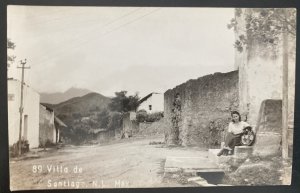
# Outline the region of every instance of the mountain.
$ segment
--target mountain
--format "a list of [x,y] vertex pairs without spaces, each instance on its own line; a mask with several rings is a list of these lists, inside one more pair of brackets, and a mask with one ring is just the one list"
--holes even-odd
[[101,111],[105,109],[107,109],[108,104],[110,103],[111,99],[100,94],[96,93],[90,93],[80,97],[75,97],[63,102],[53,105],[51,105],[57,115],[79,113],[83,115],[95,111]]
[[80,97],[85,95],[89,93],[91,93],[92,92],[86,89],[84,89],[76,88],[73,87],[69,89],[62,93],[63,92],[49,93],[40,93],[40,99],[41,103],[44,103],[57,104],[75,97]]
[[109,119],[110,113],[108,106],[112,99],[97,93],[89,93],[85,95],[80,97],[75,97],[60,103],[56,104],[43,103],[44,105],[49,107],[53,109],[56,116],[62,120],[67,126],[67,128],[62,128],[61,132],[61,136],[66,140],[72,143],[76,143],[77,144],[82,142],[91,140],[89,132],[103,127],[107,127]]

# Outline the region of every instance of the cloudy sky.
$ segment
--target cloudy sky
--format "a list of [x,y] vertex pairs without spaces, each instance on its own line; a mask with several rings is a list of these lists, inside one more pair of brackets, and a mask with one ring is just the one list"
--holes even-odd
[[234,70],[234,32],[227,29],[227,25],[234,14],[233,8],[195,8],[121,7],[58,7],[26,6],[8,6],[8,36],[16,45],[15,50],[9,52],[17,56],[16,61],[9,69],[8,75],[20,79],[20,70],[15,69],[21,59],[27,58],[27,64],[32,68],[26,71],[26,82],[39,92],[63,92],[71,87],[85,88],[109,96],[113,96],[115,91],[126,90],[131,94],[139,91],[140,97],[152,92],[163,92],[190,79],[194,79],[215,72],[228,72]]

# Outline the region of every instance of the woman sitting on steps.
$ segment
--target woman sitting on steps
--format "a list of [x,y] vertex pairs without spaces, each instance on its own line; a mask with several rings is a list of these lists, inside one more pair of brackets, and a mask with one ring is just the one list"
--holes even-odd
[[225,139],[225,145],[217,155],[219,156],[224,155],[228,155],[228,154],[230,151],[232,155],[233,150],[236,145],[240,144],[242,134],[244,133],[244,129],[247,127],[249,127],[249,124],[243,121],[241,121],[241,117],[238,111],[232,111],[231,114],[232,120],[229,124],[228,128],[228,132]]

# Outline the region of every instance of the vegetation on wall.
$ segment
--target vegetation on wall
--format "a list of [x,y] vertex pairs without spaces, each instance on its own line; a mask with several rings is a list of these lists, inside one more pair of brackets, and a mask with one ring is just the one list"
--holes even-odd
[[[244,14],[245,18],[245,31],[237,37],[237,39],[234,44],[235,48],[241,53],[245,48],[248,49],[252,42],[255,41],[259,42],[265,46],[263,47],[272,48],[280,43],[281,36],[284,32],[290,35],[290,37],[296,37],[296,9],[292,8],[291,9],[275,8],[259,8],[249,9],[235,8],[235,18],[231,19],[230,23],[228,25],[229,29],[233,28],[236,30],[239,23],[238,18]],[[251,11],[248,14],[247,11]]]

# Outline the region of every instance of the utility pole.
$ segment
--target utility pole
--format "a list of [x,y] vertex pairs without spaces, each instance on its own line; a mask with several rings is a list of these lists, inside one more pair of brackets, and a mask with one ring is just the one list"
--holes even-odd
[[26,58],[24,61],[22,59],[20,62],[22,66],[21,67],[17,67],[17,68],[21,68],[22,70],[21,88],[21,98],[19,111],[20,115],[20,119],[19,132],[19,137],[18,152],[19,157],[21,154],[21,150],[22,146],[21,142],[22,130],[22,125],[23,111],[24,107],[23,106],[23,97],[24,81],[24,70],[26,69],[30,69],[30,67],[25,67],[26,62]]

